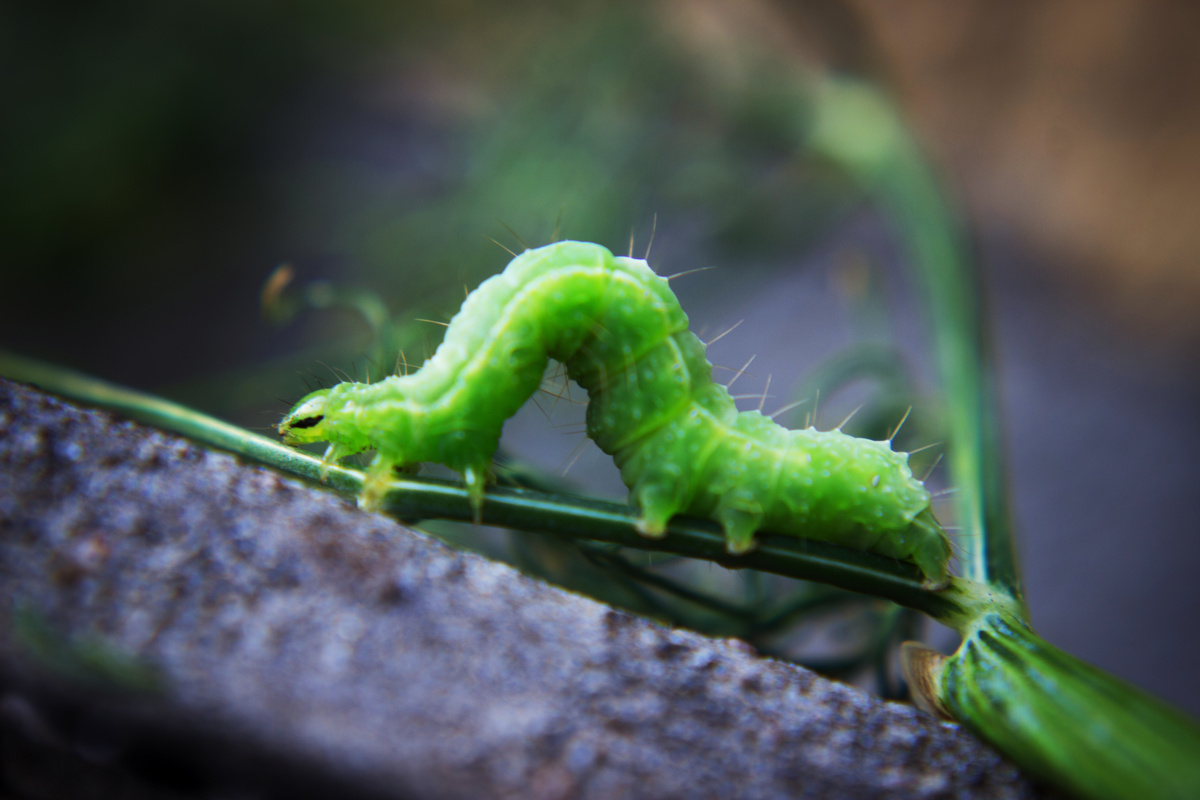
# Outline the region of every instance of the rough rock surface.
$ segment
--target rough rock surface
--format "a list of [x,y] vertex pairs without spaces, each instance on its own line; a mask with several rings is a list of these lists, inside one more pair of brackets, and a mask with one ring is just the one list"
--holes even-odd
[[[125,796],[320,796],[572,798],[777,797],[1034,797],[1039,793],[995,753],[957,728],[905,706],[885,703],[791,665],[760,658],[746,645],[668,629],[520,575],[507,566],[451,549],[380,516],[364,515],[338,497],[106,414],[79,409],[25,387],[0,381],[0,721],[5,788],[14,795],[49,796],[66,787],[97,796],[116,786]],[[158,671],[150,682],[126,659]]]

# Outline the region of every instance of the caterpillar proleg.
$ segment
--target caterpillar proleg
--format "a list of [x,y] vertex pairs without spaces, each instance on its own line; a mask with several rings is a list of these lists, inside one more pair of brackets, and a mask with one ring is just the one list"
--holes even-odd
[[648,537],[662,537],[672,516],[683,513],[714,519],[725,531],[728,551],[737,555],[753,548],[755,531],[762,530],[820,540],[915,563],[932,586],[946,583],[951,544],[932,513],[930,494],[912,475],[906,454],[892,450],[890,442],[859,439],[837,431],[787,430],[757,411],[738,412],[727,388],[713,382],[703,343],[688,328],[688,320],[666,279],[655,274],[644,260],[616,256],[600,245],[565,241],[524,252],[468,296],[434,355],[416,372],[370,384],[347,382],[306,395],[278,424],[287,443],[328,442],[325,463],[368,449],[376,450],[359,503],[368,509],[379,503],[393,470],[427,461],[444,464],[462,475],[473,504],[479,510],[503,424],[537,389],[549,359],[557,360],[588,394],[587,433],[616,462],[638,513],[637,529]]

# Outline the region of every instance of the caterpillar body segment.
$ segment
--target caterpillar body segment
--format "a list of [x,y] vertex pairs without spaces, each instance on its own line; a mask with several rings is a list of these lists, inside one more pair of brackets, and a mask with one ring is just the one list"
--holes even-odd
[[587,433],[603,451],[613,456],[639,513],[638,529],[647,536],[662,536],[669,519],[680,512],[711,518],[723,527],[730,553],[748,552],[758,529],[813,538],[916,563],[932,586],[946,583],[950,542],[932,515],[929,492],[911,475],[906,454],[891,450],[890,443],[858,439],[837,431],[787,430],[757,411],[738,412],[726,388],[713,382],[703,343],[688,328],[688,319],[667,283],[642,260],[614,256],[600,245],[564,241],[524,252],[468,296],[434,355],[417,372],[368,385],[349,382],[307,395],[280,422],[279,429],[289,443],[328,441],[327,462],[368,449],[376,450],[359,503],[371,508],[379,502],[394,469],[424,462],[439,462],[462,474],[477,512],[503,425],[537,389],[550,358],[564,363],[569,376],[588,392]]

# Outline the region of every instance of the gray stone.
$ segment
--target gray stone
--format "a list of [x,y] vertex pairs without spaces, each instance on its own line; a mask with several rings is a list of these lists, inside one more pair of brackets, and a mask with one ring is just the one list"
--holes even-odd
[[1016,770],[964,731],[903,705],[883,702],[794,666],[759,657],[746,644],[669,629],[518,574],[508,566],[456,551],[383,517],[361,513],[343,498],[103,413],[84,410],[25,387],[0,381],[0,707],[8,781],[48,787],[74,769],[92,786],[106,779],[132,796],[340,796],[541,798],[804,797],[1028,798],[1039,794]]

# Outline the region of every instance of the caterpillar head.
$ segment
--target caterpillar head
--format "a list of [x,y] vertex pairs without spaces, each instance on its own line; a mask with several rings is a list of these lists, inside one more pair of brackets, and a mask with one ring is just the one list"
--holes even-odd
[[330,410],[329,389],[322,389],[311,393],[300,400],[284,417],[278,425],[278,429],[287,444],[294,445],[312,442],[326,441],[330,439],[327,420]]

